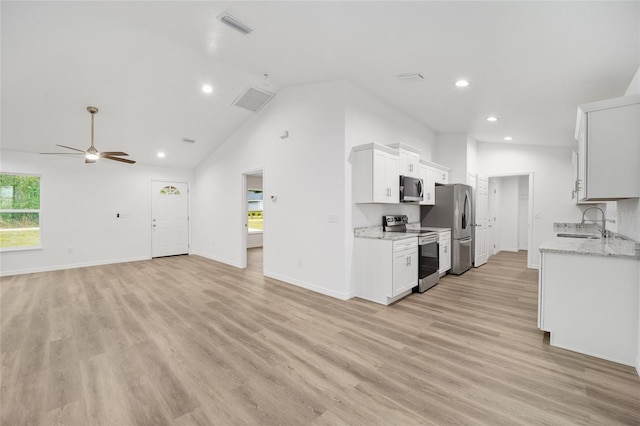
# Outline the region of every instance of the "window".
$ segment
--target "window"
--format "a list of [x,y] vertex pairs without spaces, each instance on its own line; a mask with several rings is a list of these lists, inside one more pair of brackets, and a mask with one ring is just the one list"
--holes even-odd
[[263,232],[263,194],[262,190],[248,190],[248,224],[249,232]]
[[165,186],[160,190],[160,194],[165,195],[180,195],[180,193],[179,189],[173,186]]
[[41,246],[40,237],[40,176],[0,173],[0,247],[1,251],[29,248],[37,248]]

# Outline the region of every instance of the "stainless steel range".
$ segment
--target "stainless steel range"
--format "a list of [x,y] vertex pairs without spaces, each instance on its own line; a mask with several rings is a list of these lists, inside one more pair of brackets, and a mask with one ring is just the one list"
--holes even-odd
[[439,260],[438,233],[431,231],[423,231],[419,229],[407,229],[408,217],[405,215],[390,215],[388,216],[383,216],[383,230],[386,232],[396,232],[410,234],[414,235],[418,237],[419,256],[418,279],[419,285],[413,291],[421,293],[436,285],[439,281]]

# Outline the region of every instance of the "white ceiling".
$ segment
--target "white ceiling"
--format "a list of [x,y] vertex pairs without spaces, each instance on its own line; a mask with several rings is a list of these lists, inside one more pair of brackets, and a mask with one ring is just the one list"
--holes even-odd
[[[85,108],[91,104],[101,109],[96,118],[96,146],[100,151],[124,150],[141,163],[193,168],[253,114],[230,104],[249,84],[275,91],[289,86],[340,79],[347,80],[372,93],[437,132],[464,132],[482,142],[502,142],[505,135],[514,137],[513,143],[571,146],[577,104],[623,95],[640,63],[640,1],[614,2],[421,2],[417,1],[289,2],[11,2],[1,2],[2,148],[34,152],[58,151],[57,144],[88,148],[90,118]],[[215,18],[225,10],[255,29],[247,37],[227,27]],[[395,74],[419,71],[425,78],[420,81],[399,81]],[[457,78],[467,78],[472,84],[464,90],[453,86]],[[208,96],[200,90],[203,83],[213,84],[214,92]],[[490,124],[484,119],[494,113],[500,120]],[[155,158],[158,150],[168,153],[166,159]],[[197,140],[194,145],[181,142],[183,137]],[[266,87],[263,73],[271,75]]]

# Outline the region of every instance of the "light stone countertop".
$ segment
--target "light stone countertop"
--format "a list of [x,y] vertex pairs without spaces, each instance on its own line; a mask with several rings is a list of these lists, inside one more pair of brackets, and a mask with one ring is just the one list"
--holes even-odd
[[[592,239],[556,237],[541,244],[539,248],[540,252],[550,252],[583,255],[600,256],[609,256],[627,258],[634,258],[640,260],[640,243],[614,233],[607,233],[611,235],[606,238]],[[593,225],[581,226],[578,224],[556,223],[554,226],[554,234],[567,233],[600,235],[600,230]]]
[[407,229],[416,229],[418,230],[425,231],[440,232],[451,231],[451,228],[428,227],[422,227],[419,223],[417,224],[409,224],[407,225]]
[[354,231],[354,237],[359,238],[373,239],[388,240],[393,241],[410,238],[417,238],[417,235],[413,234],[409,234],[396,232],[383,232],[382,226],[373,226],[369,227],[355,228]]

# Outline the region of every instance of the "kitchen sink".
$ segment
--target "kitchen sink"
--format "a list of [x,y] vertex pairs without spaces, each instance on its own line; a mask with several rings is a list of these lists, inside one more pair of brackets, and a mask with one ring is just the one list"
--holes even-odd
[[591,234],[585,234],[565,233],[558,233],[557,235],[558,237],[569,238],[573,238],[592,239],[600,239],[600,236]]

